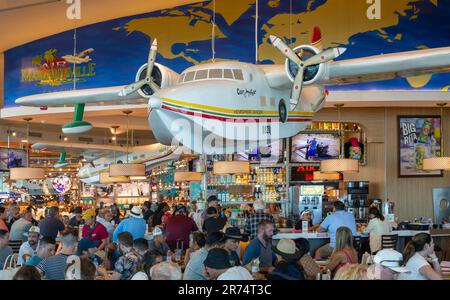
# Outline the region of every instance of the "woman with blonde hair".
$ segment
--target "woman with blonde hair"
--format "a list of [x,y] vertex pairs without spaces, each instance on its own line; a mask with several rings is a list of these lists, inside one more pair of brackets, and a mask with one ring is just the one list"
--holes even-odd
[[357,252],[354,248],[353,243],[353,236],[351,230],[347,227],[340,227],[336,232],[336,246],[332,254],[328,263],[327,267],[332,273],[333,277],[340,268],[348,264],[358,264],[358,259]]
[[364,280],[368,279],[367,276],[367,271],[369,267],[368,265],[362,264],[349,264],[340,268],[336,273],[333,279],[334,280]]

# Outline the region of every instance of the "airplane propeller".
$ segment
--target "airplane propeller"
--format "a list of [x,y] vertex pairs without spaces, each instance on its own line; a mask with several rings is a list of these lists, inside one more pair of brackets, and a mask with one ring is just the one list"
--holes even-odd
[[[290,48],[279,38],[275,36],[271,35],[270,40],[273,46],[277,49],[288,59],[295,63],[298,67],[298,71],[294,79],[294,83],[292,87],[290,101],[290,109],[294,111],[299,102],[303,86],[304,70],[309,66],[325,63],[332,60],[336,58],[345,52],[347,48],[331,48],[321,52],[309,58],[304,61]],[[282,122],[286,122],[287,118],[287,114],[282,118]]]
[[145,85],[149,85],[154,92],[159,90],[160,88],[153,80],[152,73],[154,66],[157,53],[157,39],[155,38],[152,43],[150,49],[148,60],[146,76],[145,78],[139,81],[133,83],[125,87],[119,92],[119,96],[127,96],[139,90]]

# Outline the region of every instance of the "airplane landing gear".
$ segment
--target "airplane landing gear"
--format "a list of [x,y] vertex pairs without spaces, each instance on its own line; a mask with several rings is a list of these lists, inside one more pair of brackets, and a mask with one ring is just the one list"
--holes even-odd
[[288,113],[286,104],[284,99],[281,99],[279,102],[279,106],[278,108],[280,121],[285,124],[288,118]]

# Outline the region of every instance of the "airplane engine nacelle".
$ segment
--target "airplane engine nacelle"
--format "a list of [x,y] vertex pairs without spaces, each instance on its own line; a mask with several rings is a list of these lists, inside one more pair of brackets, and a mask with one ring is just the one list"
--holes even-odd
[[[158,86],[162,88],[175,84],[178,80],[179,74],[169,68],[157,63],[155,63],[152,73],[153,80]],[[142,97],[146,98],[150,98],[154,93],[154,92],[149,85],[144,85],[138,92]],[[136,75],[136,81],[140,81],[146,77],[147,67],[147,63],[142,65],[138,71]]]
[[[307,85],[312,84],[316,82],[322,78],[325,70],[325,64],[320,64],[318,65],[312,65],[305,68],[304,75],[303,85]],[[320,50],[313,46],[309,45],[300,45],[292,50],[304,61],[309,58],[321,52]],[[288,59],[286,59],[285,65],[285,69],[288,76],[292,83],[294,79],[298,71],[298,66],[293,62]]]

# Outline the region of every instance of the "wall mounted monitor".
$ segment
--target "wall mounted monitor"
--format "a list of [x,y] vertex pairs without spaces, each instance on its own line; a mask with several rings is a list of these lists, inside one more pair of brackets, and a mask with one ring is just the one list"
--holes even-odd
[[279,163],[283,161],[283,140],[279,139],[272,142],[263,144],[258,147],[246,150],[247,151],[239,152],[234,155],[234,160],[239,161],[248,161],[256,163]]
[[290,159],[291,163],[305,163],[318,162],[329,159],[335,159],[339,157],[339,153],[340,141],[338,133],[317,133],[311,132],[309,133],[301,133],[291,138],[291,146]]
[[26,167],[27,161],[27,155],[26,150],[18,149],[4,148],[0,148],[0,171],[8,171],[12,168]]

